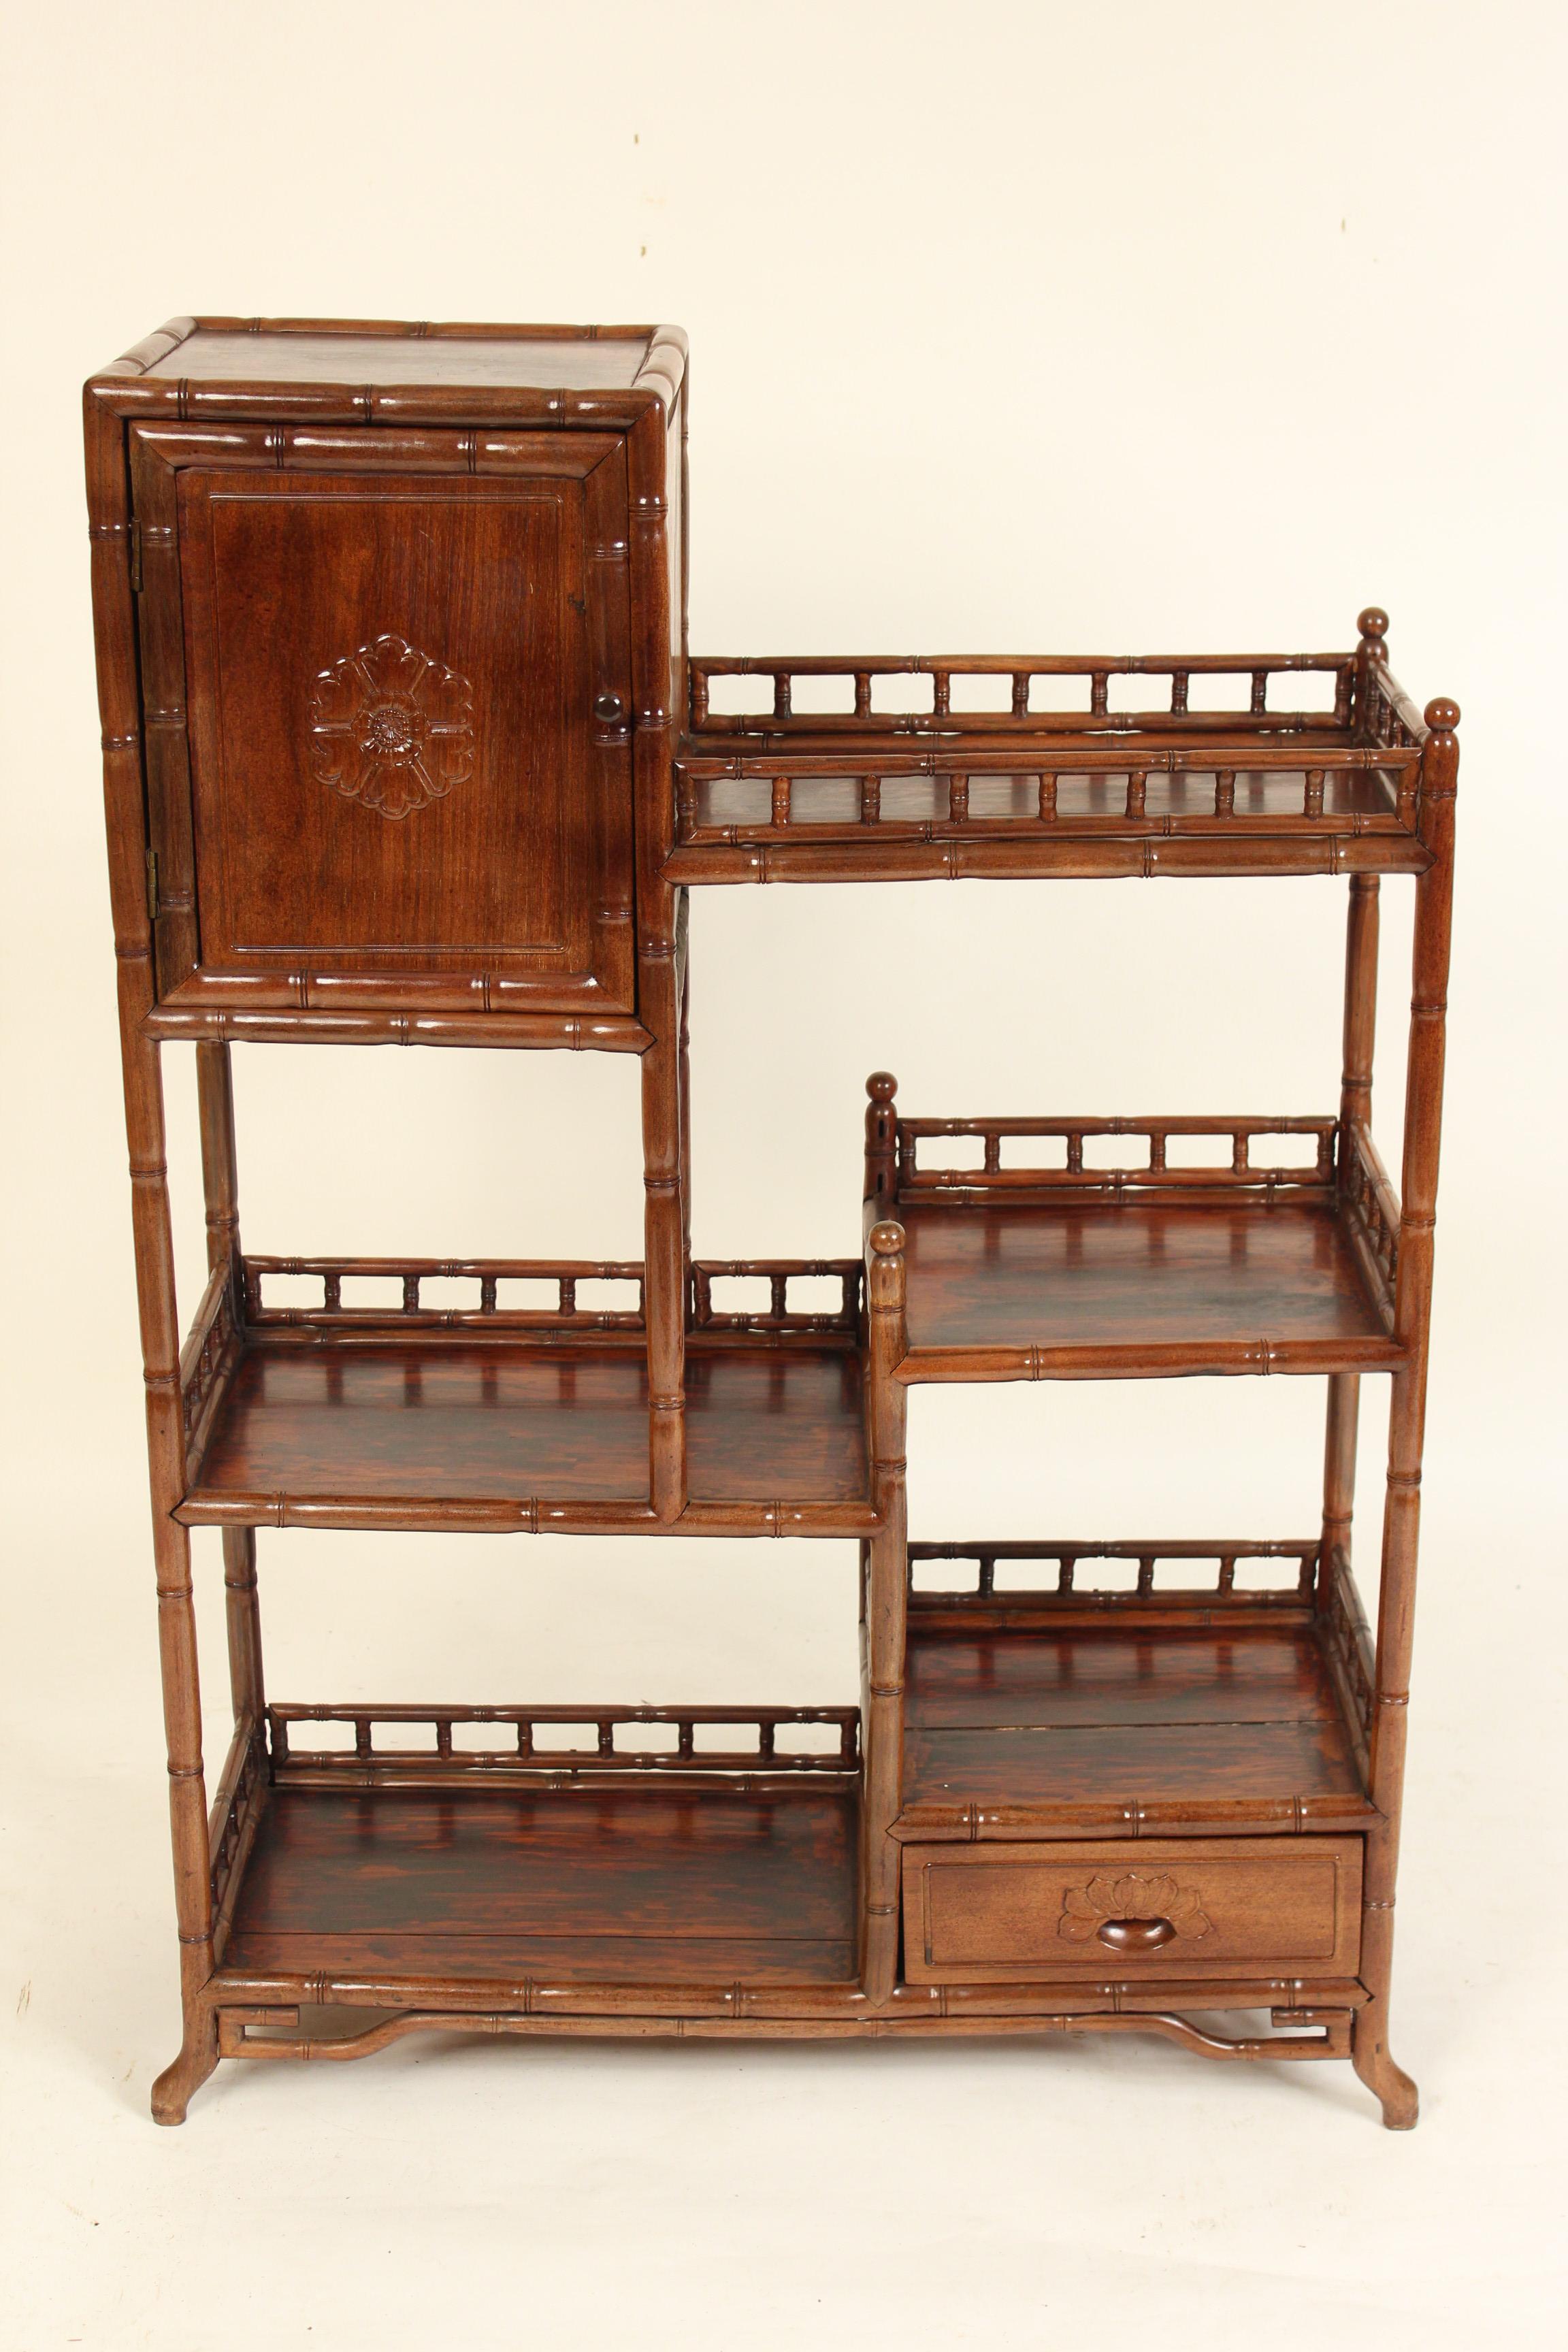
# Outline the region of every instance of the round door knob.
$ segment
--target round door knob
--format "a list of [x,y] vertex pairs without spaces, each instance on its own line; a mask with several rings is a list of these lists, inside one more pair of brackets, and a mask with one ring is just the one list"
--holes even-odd
[[625,706],[620,697],[613,693],[604,693],[595,698],[593,707],[594,717],[606,725],[619,724],[624,720],[626,714]]

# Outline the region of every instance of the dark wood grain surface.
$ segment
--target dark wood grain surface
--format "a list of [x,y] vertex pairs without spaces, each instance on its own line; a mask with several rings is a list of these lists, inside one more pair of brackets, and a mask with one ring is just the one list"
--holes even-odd
[[[385,1343],[338,1348],[253,1344],[245,1352],[194,1485],[205,1493],[504,1497],[534,1495],[631,1502],[648,1493],[648,1381],[642,1348]],[[791,1347],[707,1350],[689,1360],[687,1399],[692,1499],[712,1503],[754,1497],[849,1502],[868,1494],[859,1360],[847,1349]]]
[[1362,1848],[1355,1837],[1170,1842],[1141,1840],[1120,1843],[906,1848],[904,1860],[906,1962],[910,1981],[1100,1979],[1110,1970],[1136,1984],[1182,1970],[1200,1979],[1265,1969],[1293,1977],[1349,1975],[1355,1969],[1360,1948]]
[[620,337],[545,336],[524,330],[469,336],[233,331],[201,326],[146,371],[154,376],[275,383],[475,385],[595,388],[632,386],[647,356],[653,331],[650,328]]
[[1311,1624],[1291,1629],[1254,1626],[1140,1635],[1135,1628],[970,1635],[910,1633],[905,1744],[905,1804],[996,1803],[1050,1806],[1119,1797],[1140,1800],[1360,1796],[1362,1785],[1324,1654]]
[[[164,709],[154,740],[153,815],[163,990],[255,1008],[315,1005],[630,1011],[634,1002],[630,751],[626,729],[595,721],[601,698],[630,707],[626,578],[597,551],[626,534],[624,446],[613,435],[512,435],[493,439],[495,479],[472,478],[464,435],[403,436],[403,451],[371,441],[351,468],[268,469],[268,435],[184,426],[134,428],[132,472],[144,546],[143,664]],[[187,928],[193,890],[200,935]]]
[[476,1790],[468,1787],[446,1797],[382,1790],[360,1795],[279,1790],[267,1810],[240,1897],[225,1963],[231,1970],[402,1971],[441,1975],[559,1974],[596,1981],[738,1979],[838,1982],[854,1974],[856,1798],[830,1791],[762,1798],[716,1793]]
[[1057,1349],[1156,1347],[1163,1343],[1364,1342],[1382,1349],[1387,1336],[1367,1294],[1341,1221],[1331,1202],[1280,1198],[1268,1204],[1178,1207],[1127,1200],[1040,1207],[903,1207],[910,1349],[1030,1345]]

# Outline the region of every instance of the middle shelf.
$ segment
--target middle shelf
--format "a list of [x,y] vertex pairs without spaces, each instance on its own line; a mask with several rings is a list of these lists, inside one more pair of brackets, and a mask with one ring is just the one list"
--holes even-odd
[[[645,1345],[634,1335],[599,1348],[501,1339],[489,1345],[423,1338],[298,1345],[261,1331],[241,1345],[178,1516],[187,1524],[451,1525],[638,1530],[653,1521],[648,1498],[648,1385]],[[689,1351],[686,1382],[690,1517],[711,1512],[732,1523],[779,1513],[804,1531],[857,1534],[871,1527],[858,1350],[739,1342]]]
[[[184,1523],[626,1533],[678,1525],[689,1532],[865,1536],[878,1530],[868,1435],[872,1404],[865,1278],[859,1260],[692,1262],[672,1313],[684,1333],[651,1330],[641,1263],[245,1257],[213,1273],[180,1361],[186,1476],[176,1515]],[[895,1339],[876,1378],[904,1382],[1394,1371],[1405,1360],[1396,1328],[1400,1209],[1364,1126],[1327,1118],[894,1120],[891,1079],[872,1079],[866,1204],[879,1252],[897,1248]],[[684,1399],[686,1500],[678,1518],[656,1514],[650,1493],[650,1365],[661,1353]],[[725,1312],[721,1289],[751,1290],[751,1305]]]
[[1167,1116],[1117,1118],[894,1118],[892,1079],[879,1074],[870,1081],[867,1215],[897,1223],[904,1232],[906,1350],[896,1374],[903,1381],[1392,1371],[1405,1360],[1395,1335],[1399,1209],[1366,1128],[1328,1116],[1284,1118]]

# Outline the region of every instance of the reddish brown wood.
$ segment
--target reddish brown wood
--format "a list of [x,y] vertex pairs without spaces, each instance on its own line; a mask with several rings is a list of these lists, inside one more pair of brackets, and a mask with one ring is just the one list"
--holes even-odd
[[[1217,2058],[1352,2056],[1395,2126],[1415,2120],[1415,2091],[1388,2052],[1392,1916],[1413,1616],[1450,914],[1456,707],[1416,708],[1388,671],[1386,614],[1368,608],[1353,651],[1310,655],[689,657],[686,345],[677,331],[212,319],[173,320],[87,387],[88,478],[105,786],[148,1433],[185,2032],[153,2105],[171,2122],[219,2055],[353,2057],[416,2030],[816,2036],[1142,2030]],[[900,1118],[890,1076],[868,1082],[862,1261],[693,1256],[688,885],[701,881],[1280,873],[1349,877],[1342,1091],[1333,1115]],[[259,1527],[850,1536],[861,1543],[862,1679],[858,1708],[268,1704],[255,1530]],[[637,1052],[641,1058],[644,1253],[637,1261],[245,1256],[240,1241],[231,1042],[450,1045]],[[908,1543],[905,1405],[910,1382],[1280,1372],[1326,1376],[1323,1520],[1310,1539]],[[1418,878],[1402,1202],[1371,1133],[1379,877]],[[180,1341],[158,1049],[195,1042],[209,1280]],[[234,1731],[206,1811],[188,1527],[222,1528]],[[1394,1375],[1378,1633],[1373,1645],[1350,1562],[1360,1376]],[[1183,2011],[1267,2007],[1273,2031],[1215,2034]],[[359,2034],[322,2034],[302,2013],[329,1999],[374,2012]]]
[[1152,1204],[1145,1196],[1075,1199],[1066,1192],[1052,1206],[904,1206],[910,1353],[900,1371],[904,1379],[1130,1377],[1163,1371],[1328,1371],[1393,1369],[1403,1353],[1384,1325],[1331,1198],[1301,1189],[1237,1208],[1226,1195],[1193,1205]]
[[1416,2088],[1389,2051],[1387,2021],[1392,1959],[1393,1916],[1408,1713],[1446,1034],[1447,988],[1450,949],[1458,707],[1444,697],[1426,707],[1418,824],[1434,863],[1417,886],[1402,1181],[1396,1329],[1408,1353],[1407,1368],[1393,1382],[1375,1663],[1376,1686],[1368,1783],[1384,1819],[1368,1841],[1363,1969],[1373,1998],[1353,2040],[1356,2068],[1380,2098],[1386,2124],[1406,2129],[1417,2119]]
[[466,1791],[447,1797],[383,1789],[369,1796],[290,1790],[276,1792],[251,1861],[225,1962],[230,1969],[390,1970],[398,1976],[551,1976],[635,1984],[707,1979],[835,1983],[853,1973],[855,1910],[854,1800],[842,1794],[683,1794],[668,1790]]
[[1092,1827],[1097,1809],[1115,1801],[1165,1822],[1190,1805],[1254,1806],[1263,1824],[1285,1809],[1327,1801],[1345,1812],[1364,1811],[1362,1783],[1329,1667],[1309,1619],[1274,1625],[1227,1622],[1222,1633],[1194,1628],[1190,1611],[1185,1630],[1094,1621],[1026,1632],[960,1633],[918,1620],[907,1669],[904,1821],[912,1825],[931,1809],[1005,1808],[1057,1828]]
[[[359,1520],[352,1503],[403,1499],[459,1506],[471,1501],[647,1502],[648,1375],[640,1348],[467,1344],[465,1334],[420,1345],[382,1339],[335,1348],[289,1345],[281,1334],[276,1345],[258,1339],[246,1349],[184,1504],[191,1521],[221,1516],[226,1497],[254,1497],[258,1520],[289,1518],[293,1506],[349,1497],[350,1510],[336,1524],[385,1524],[372,1513]],[[845,1349],[732,1346],[692,1355],[686,1369],[694,1502],[858,1505],[865,1517],[868,1493],[859,1359]]]
[[904,1848],[903,1876],[907,1972],[910,1981],[1035,1981],[1093,1978],[1118,1965],[1145,1974],[1179,1966],[1192,1978],[1234,1975],[1249,1967],[1286,1974],[1352,1975],[1360,1952],[1362,1857],[1360,1840],[1313,1838],[1221,1843],[1134,1841],[1117,1845],[994,1845],[969,1852],[950,1846]]
[[891,1833],[900,1803],[903,1734],[903,1666],[907,1592],[906,1400],[894,1370],[907,1349],[902,1232],[895,1223],[872,1223],[867,1237],[868,1386],[872,1496],[880,1526],[862,1550],[861,1702],[865,1761],[862,1813],[863,1909],[861,1980],[869,2000],[889,1999],[898,1974],[898,1851]]

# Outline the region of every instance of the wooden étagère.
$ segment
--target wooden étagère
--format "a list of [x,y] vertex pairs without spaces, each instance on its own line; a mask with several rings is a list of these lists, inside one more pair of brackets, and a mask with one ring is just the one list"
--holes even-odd
[[[147,1423],[184,2028],[153,2111],[173,2124],[221,2056],[351,2058],[413,2032],[792,2038],[1151,2032],[1221,2059],[1348,2057],[1396,2128],[1417,2112],[1388,2026],[1425,1412],[1458,762],[1454,703],[1413,704],[1390,674],[1381,611],[1342,653],[1127,656],[698,658],[687,644],[686,341],[672,328],[474,327],[181,318],[89,382],[85,425],[99,688]],[[1344,877],[1347,962],[1339,1098],[1288,1114],[904,1117],[888,1073],[868,1080],[860,1258],[709,1263],[692,1252],[686,889],[703,883],[1188,875]],[[862,1681],[858,1706],[276,1702],[263,1675],[258,1528],[853,1537],[861,1556]],[[626,1052],[640,1057],[646,1234],[637,1262],[256,1255],[240,1243],[231,1046],[311,1041]],[[1321,1525],[1298,1536],[911,1543],[904,1492],[910,1383],[1268,1374],[1321,1379],[1327,1430]],[[1411,876],[1416,907],[1405,1115],[1397,1191],[1371,1131],[1382,877]],[[210,1279],[187,1329],[176,1312],[160,1055],[195,1046]],[[189,1529],[222,1528],[234,1738],[211,1783],[203,1754]],[[1391,1427],[1375,1629],[1352,1572],[1352,1509],[1362,1380],[1388,1376]]]

